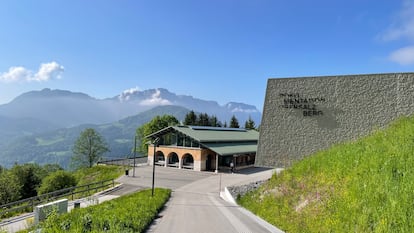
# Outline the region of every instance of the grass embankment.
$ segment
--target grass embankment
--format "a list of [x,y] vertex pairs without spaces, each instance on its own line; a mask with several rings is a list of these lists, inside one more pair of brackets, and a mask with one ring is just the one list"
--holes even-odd
[[[106,165],[100,165],[90,168],[82,168],[74,172],[74,176],[76,177],[77,182],[77,186],[82,186],[87,185],[93,183],[97,184],[89,185],[89,188],[93,189],[94,187],[98,187],[105,184],[109,184],[108,182],[104,183],[97,183],[102,181],[110,180],[114,180],[120,177],[125,171],[124,167],[120,166]],[[74,195],[74,198],[81,198],[87,196],[91,194],[90,192],[85,192]],[[106,187],[102,188],[94,189],[95,193],[106,189],[110,187]],[[86,190],[86,186],[82,188],[79,188],[74,191],[82,191]]]
[[137,193],[111,200],[95,206],[91,206],[86,208],[76,209],[69,213],[60,216],[52,215],[40,226],[42,233],[72,232],[76,233],[83,232],[141,232],[145,231],[169,198],[172,191],[166,189],[156,188],[154,197],[151,197],[151,189],[144,190]]
[[119,177],[125,172],[125,168],[121,166],[103,165],[99,165],[91,168],[83,168],[78,170],[73,173],[78,181],[77,187],[78,186],[93,183],[105,180],[113,179],[117,179]]
[[414,232],[414,117],[401,119],[391,125],[385,130],[380,130],[360,140],[335,146],[296,163],[292,167],[273,177],[257,191],[250,193],[239,200],[240,204],[286,232]]

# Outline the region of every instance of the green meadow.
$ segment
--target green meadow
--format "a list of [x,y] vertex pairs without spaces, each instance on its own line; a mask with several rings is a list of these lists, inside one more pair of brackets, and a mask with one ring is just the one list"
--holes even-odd
[[295,164],[278,175],[274,175],[269,181],[256,191],[249,193],[238,200],[240,204],[279,228],[287,232],[414,232],[414,117],[400,119],[383,130],[377,130],[368,136],[356,141],[336,145],[329,149],[315,154],[295,163]]

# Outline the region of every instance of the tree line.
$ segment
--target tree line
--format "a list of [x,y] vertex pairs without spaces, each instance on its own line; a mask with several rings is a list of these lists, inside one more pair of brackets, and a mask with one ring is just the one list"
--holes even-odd
[[[228,126],[226,121],[223,123],[217,119],[218,118],[214,115],[211,116],[206,113],[199,113],[198,115],[192,110],[186,114],[183,124],[186,125],[201,126],[222,127],[236,128],[240,128],[240,125],[238,120],[235,115],[232,116],[230,120],[229,126]],[[255,123],[249,115],[249,119],[245,122],[244,127],[246,129],[256,129]]]
[[76,178],[70,173],[63,170],[63,168],[56,164],[47,164],[42,166],[37,164],[25,164],[21,165],[15,164],[11,169],[7,169],[0,166],[0,205],[6,204],[15,201],[36,196],[42,194],[69,187],[76,186]]

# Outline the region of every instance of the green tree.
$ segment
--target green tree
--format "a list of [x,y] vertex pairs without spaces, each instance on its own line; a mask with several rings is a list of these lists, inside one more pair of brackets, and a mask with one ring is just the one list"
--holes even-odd
[[210,118],[208,114],[206,113],[200,113],[198,119],[197,125],[202,126],[210,126]]
[[92,128],[88,128],[81,132],[79,137],[76,141],[73,148],[72,164],[73,168],[91,167],[97,163],[104,153],[110,151],[109,147],[102,136],[93,129]]
[[42,194],[55,191],[62,189],[71,187],[76,186],[77,182],[76,178],[73,174],[63,170],[59,170],[52,173],[45,177],[38,191],[39,194]]
[[179,122],[174,116],[170,115],[164,115],[162,116],[158,116],[154,117],[151,121],[143,125],[136,130],[137,138],[141,143],[140,142],[140,147],[137,149],[142,153],[147,154],[148,152],[148,146],[147,141],[149,140],[145,138],[145,137],[160,130],[169,126],[179,125]]
[[255,123],[249,115],[249,118],[248,119],[245,123],[245,129],[255,129]]
[[9,171],[3,171],[0,175],[0,205],[6,204],[15,201],[19,200],[21,197],[20,191],[21,189],[21,185],[17,176],[11,172]]
[[19,165],[15,164],[10,170],[10,172],[16,176],[20,185],[21,189],[20,190],[20,195],[22,199],[32,197],[37,195],[37,189],[40,185],[43,177],[42,176],[42,167],[37,164],[27,164]]
[[230,128],[240,128],[240,126],[238,120],[235,116],[236,115],[233,115],[230,121]]
[[221,127],[221,122],[219,121],[218,120],[216,116],[214,115],[210,117],[210,125],[214,127]]
[[193,110],[192,110],[186,114],[184,121],[184,125],[196,125],[197,120],[197,116]]

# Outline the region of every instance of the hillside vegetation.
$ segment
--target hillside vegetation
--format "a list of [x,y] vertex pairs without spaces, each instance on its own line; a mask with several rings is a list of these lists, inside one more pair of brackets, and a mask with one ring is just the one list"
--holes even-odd
[[56,163],[67,169],[70,163],[70,159],[73,154],[72,150],[74,143],[79,136],[81,132],[87,128],[93,128],[106,140],[111,150],[103,156],[113,158],[124,158],[132,155],[133,141],[137,128],[146,123],[156,116],[160,115],[169,114],[173,115],[181,121],[189,110],[185,108],[176,106],[161,106],[121,120],[111,123],[99,125],[89,124],[82,125],[70,128],[64,128],[47,132],[20,137],[7,143],[0,142],[0,165],[7,167],[11,167],[15,163],[37,163],[41,164],[52,163]]
[[156,188],[154,197],[151,197],[151,190],[147,189],[127,196],[123,196],[113,200],[104,202],[101,204],[85,208],[77,209],[61,216],[51,215],[40,227],[42,232],[46,233],[50,232],[54,233],[61,232],[117,232],[144,232],[149,225],[157,215],[169,198],[171,191],[167,189]]
[[379,130],[360,140],[334,146],[330,149],[316,154],[296,163],[292,167],[273,177],[257,191],[250,193],[238,200],[240,204],[286,232],[414,232],[414,117],[403,118],[392,124],[386,130]]

